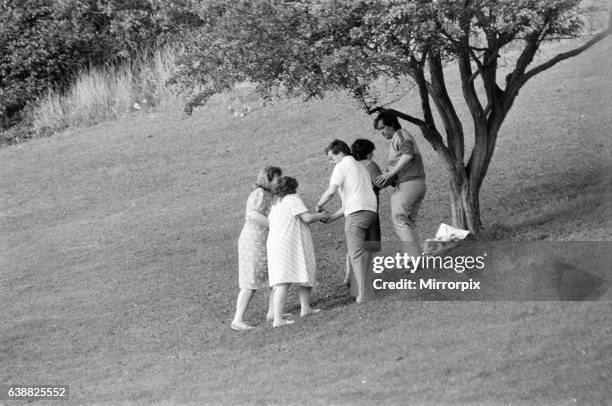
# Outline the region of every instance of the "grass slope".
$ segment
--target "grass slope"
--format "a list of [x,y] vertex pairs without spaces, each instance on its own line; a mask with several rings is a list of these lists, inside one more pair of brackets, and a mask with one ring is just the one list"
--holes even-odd
[[[612,353],[612,304],[608,302],[453,302],[437,296],[386,294],[377,301],[358,307],[340,286],[344,247],[341,221],[330,226],[314,225],[320,284],[312,299],[327,311],[278,331],[262,323],[266,297],[258,293],[247,318],[261,327],[244,335],[229,330],[237,288],[237,239],[242,226],[245,202],[259,166],[276,164],[298,179],[306,204],[313,204],[324,188],[331,169],[321,150],[335,136],[349,142],[364,135],[377,142],[379,162],[386,144],[371,126],[371,120],[340,96],[321,101],[277,103],[238,120],[230,116],[221,100],[187,119],[171,114],[141,115],[0,150],[0,383],[69,383],[72,404],[433,404],[602,404],[612,398],[609,387]],[[524,89],[502,130],[482,196],[483,221],[508,240],[610,241],[612,91],[610,40],[581,57],[558,65]],[[422,236],[432,236],[440,222],[449,220],[445,173],[437,156],[419,135],[428,173],[428,193],[420,218]],[[393,241],[386,194],[381,207],[384,241]],[[413,95],[397,107],[417,112]],[[290,295],[289,305],[295,312],[296,298]]]

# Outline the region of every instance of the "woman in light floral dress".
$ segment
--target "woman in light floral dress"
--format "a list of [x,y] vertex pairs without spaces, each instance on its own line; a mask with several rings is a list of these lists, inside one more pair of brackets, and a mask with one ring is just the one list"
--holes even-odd
[[[245,221],[238,243],[239,261],[239,283],[240,291],[237,299],[235,316],[230,327],[235,330],[247,330],[253,328],[244,321],[244,315],[256,290],[265,288],[269,288],[268,279],[268,268],[266,244],[268,233],[268,216],[273,197],[273,191],[275,186],[282,174],[281,169],[276,167],[265,167],[259,172],[256,184],[247,201]],[[272,319],[273,311],[272,294],[270,297],[267,319]]]

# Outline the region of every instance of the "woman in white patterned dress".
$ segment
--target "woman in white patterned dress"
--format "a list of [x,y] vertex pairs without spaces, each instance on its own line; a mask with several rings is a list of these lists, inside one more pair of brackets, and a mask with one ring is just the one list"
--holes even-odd
[[274,298],[273,303],[274,315],[273,326],[277,327],[293,323],[293,320],[284,320],[283,315],[289,284],[298,284],[298,291],[301,307],[301,318],[321,310],[311,308],[309,303],[311,290],[316,284],[316,261],[313,243],[309,223],[329,218],[329,214],[325,212],[317,213],[311,213],[306,207],[300,196],[296,192],[298,184],[294,178],[284,176],[279,180],[276,189],[277,200],[272,206],[268,217],[269,223],[269,233],[267,243],[269,278],[270,285],[274,290]]
[[[267,216],[269,212],[273,197],[273,190],[282,174],[281,169],[276,167],[265,167],[259,172],[256,184],[247,201],[246,209],[245,222],[238,241],[239,263],[239,283],[240,291],[237,299],[235,316],[230,327],[235,330],[247,330],[253,328],[244,321],[244,315],[253,296],[255,291],[259,289],[268,288],[268,270],[266,246],[269,225]],[[267,319],[271,320],[273,316],[272,292],[270,292],[269,305]]]

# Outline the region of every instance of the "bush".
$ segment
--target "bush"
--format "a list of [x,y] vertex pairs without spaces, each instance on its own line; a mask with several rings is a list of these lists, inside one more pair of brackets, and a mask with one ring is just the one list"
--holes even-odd
[[162,38],[180,34],[183,27],[200,24],[196,14],[192,12],[191,0],[166,1],[136,0],[0,0],[0,128],[7,128],[23,118],[23,110],[26,105],[50,90],[62,92],[72,83],[80,70],[127,61],[139,52],[154,44]]
[[133,111],[180,110],[182,104],[177,90],[168,84],[168,80],[174,72],[177,58],[183,48],[166,46],[154,52],[141,56],[134,62],[89,69],[82,72],[66,92],[49,91],[26,109],[25,120],[29,127],[31,135],[41,136],[48,135],[68,127],[85,126],[116,118]]
[[85,19],[89,6],[83,2],[64,2],[60,4],[50,0],[1,0],[0,25],[0,125],[6,127],[20,118],[20,113],[26,104],[50,87],[60,88],[67,85],[78,68],[85,63],[102,60],[105,50],[95,41],[97,22],[101,18],[93,15]]

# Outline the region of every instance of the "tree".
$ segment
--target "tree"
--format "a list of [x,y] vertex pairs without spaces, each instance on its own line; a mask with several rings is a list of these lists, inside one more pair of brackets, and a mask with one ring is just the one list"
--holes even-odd
[[194,11],[193,0],[97,0],[96,5],[107,20],[107,24],[104,28],[104,34],[110,39],[109,43],[114,46],[109,56],[127,59],[145,51],[159,42],[164,42],[167,38],[179,37],[192,27],[196,27],[201,23]]
[[[481,228],[479,194],[494,151],[498,133],[520,90],[530,79],[561,61],[578,55],[610,34],[610,26],[594,34],[587,16],[601,16],[606,7],[604,3],[591,2],[585,6],[578,0],[361,0],[323,0],[313,1],[243,0],[229,4],[219,0],[209,0],[201,6],[201,18],[205,22],[177,77],[190,91],[187,112],[204,103],[211,95],[229,89],[238,82],[247,80],[256,83],[258,91],[264,96],[279,92],[284,95],[300,95],[306,98],[322,97],[330,90],[349,90],[369,114],[381,109],[375,84],[381,81],[412,81],[420,97],[421,116],[399,112],[400,117],[418,126],[423,136],[441,157],[449,174],[453,225],[476,232]],[[444,66],[457,66],[464,100],[469,110],[474,129],[474,147],[466,152],[464,126],[448,93]],[[586,36],[583,44],[536,66],[531,66],[542,42]],[[505,68],[499,58],[511,59],[514,54],[514,64],[504,78],[500,77]],[[434,119],[434,106],[441,120],[443,133]]]

